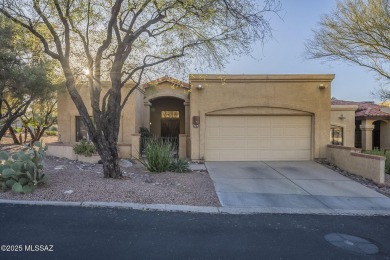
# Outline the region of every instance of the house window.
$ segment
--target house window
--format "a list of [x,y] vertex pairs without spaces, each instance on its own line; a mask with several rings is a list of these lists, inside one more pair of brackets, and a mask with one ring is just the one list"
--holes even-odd
[[179,111],[161,111],[161,118],[163,119],[167,119],[171,118],[178,119],[179,117]]
[[81,116],[76,116],[76,142],[78,142],[82,140],[90,141],[90,139],[87,128],[82,119]]
[[343,127],[337,126],[331,126],[330,133],[330,143],[336,145],[343,145]]

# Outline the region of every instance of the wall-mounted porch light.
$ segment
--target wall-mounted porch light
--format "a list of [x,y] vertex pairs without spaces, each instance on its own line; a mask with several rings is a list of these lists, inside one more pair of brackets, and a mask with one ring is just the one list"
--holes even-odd
[[327,88],[329,87],[323,84],[321,84],[317,87],[322,90]]
[[342,114],[339,116],[339,119],[343,120],[347,118]]
[[195,128],[199,128],[200,122],[200,117],[198,116],[193,116],[192,121],[194,129]]

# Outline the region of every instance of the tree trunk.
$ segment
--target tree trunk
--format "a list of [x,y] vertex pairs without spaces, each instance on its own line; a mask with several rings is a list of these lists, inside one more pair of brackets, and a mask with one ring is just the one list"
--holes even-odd
[[[66,85],[69,94],[77,108],[82,119],[87,128],[91,138],[101,158],[103,164],[104,178],[122,178],[122,173],[119,164],[119,158],[117,148],[117,144],[120,120],[120,105],[121,99],[120,86],[120,72],[116,81],[112,80],[114,87],[109,96],[105,114],[100,111],[99,107],[95,102],[100,100],[100,91],[91,92],[91,96],[92,114],[94,118],[94,122],[90,119],[90,115],[80,95],[75,86],[76,83],[67,60],[62,60],[62,66],[66,80]],[[90,88],[95,86],[89,86]]]
[[0,131],[0,141],[5,134],[7,130],[8,129],[9,129],[14,121],[19,117],[26,113],[26,111],[28,107],[32,101],[31,97],[29,100],[28,100],[22,105],[18,108],[16,112],[7,118],[0,118],[6,122],[1,126]]
[[40,140],[45,132],[49,127],[49,126],[45,127],[44,127],[41,129],[39,131],[36,135],[35,141],[40,141]]
[[24,143],[28,142],[27,141],[28,132],[29,126],[26,126],[24,130]]
[[8,128],[12,138],[14,142],[14,144],[20,145],[21,144],[18,139],[13,128],[11,126]]
[[119,158],[117,150],[116,144],[108,144],[108,142],[103,142],[107,144],[108,145],[101,146],[97,146],[97,149],[100,156],[103,164],[103,169],[105,179],[106,178],[121,178],[122,176],[122,172],[119,165]]
[[1,139],[5,134],[7,130],[8,129],[12,128],[12,123],[16,118],[12,120],[6,120],[6,121],[2,126],[0,130],[0,141]]

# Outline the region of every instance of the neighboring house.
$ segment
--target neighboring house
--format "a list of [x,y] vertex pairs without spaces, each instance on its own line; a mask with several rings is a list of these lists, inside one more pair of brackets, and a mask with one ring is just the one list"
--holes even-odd
[[332,105],[331,128],[331,143],[336,144],[340,144],[346,146],[361,148],[364,150],[381,149],[390,149],[390,108],[378,105],[373,102],[356,102],[332,99],[331,103]]
[[[118,143],[121,157],[137,156],[134,148],[139,148],[139,127],[147,127],[156,136],[180,136],[181,156],[186,156],[192,160],[223,161],[295,160],[311,160],[315,158],[325,158],[329,139],[329,127],[331,123],[330,88],[335,75],[189,75],[189,84],[167,76],[147,84],[132,94],[122,112]],[[63,91],[58,96],[58,130],[62,147],[71,147],[82,138],[89,138],[76,108],[67,92]],[[79,85],[78,90],[89,108],[89,92],[86,85]],[[54,144],[51,151],[61,151],[65,157],[71,157],[70,150],[56,149]],[[108,82],[103,84],[103,92],[108,86]],[[123,90],[124,94],[131,86],[127,85]]]

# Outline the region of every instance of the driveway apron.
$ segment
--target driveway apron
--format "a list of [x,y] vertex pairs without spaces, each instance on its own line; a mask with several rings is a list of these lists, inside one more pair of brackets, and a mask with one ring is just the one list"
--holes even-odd
[[351,210],[390,210],[390,198],[389,198],[313,161],[275,161],[271,162],[206,162],[207,169],[214,183],[216,191],[222,207],[243,208],[281,208],[304,209]]

